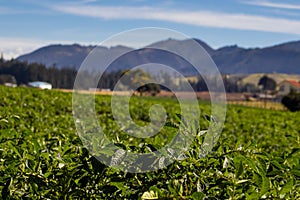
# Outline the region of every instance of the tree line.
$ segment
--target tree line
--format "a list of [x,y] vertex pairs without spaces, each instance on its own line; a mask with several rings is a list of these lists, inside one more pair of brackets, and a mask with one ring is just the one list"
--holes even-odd
[[[17,60],[13,60],[5,61],[2,59],[0,59],[0,84],[9,83],[20,85],[26,85],[30,82],[39,81],[51,83],[53,88],[69,89],[73,88],[77,73],[76,68],[65,67],[63,68],[51,67],[47,67],[43,64],[22,62]],[[120,77],[122,72],[120,71],[105,73],[101,76],[101,80],[98,84],[98,88],[102,88],[113,89],[113,86],[116,84]],[[95,80],[96,76],[93,72],[85,72],[84,75],[86,80]]]
[[73,68],[64,68],[60,69],[53,67],[48,68],[44,65],[36,63],[32,63],[22,62],[15,60],[6,61],[0,60],[0,75],[1,73],[0,82],[6,82],[7,77],[12,76],[15,81],[15,84],[20,85],[27,85],[29,82],[38,81],[48,82],[52,84],[53,88],[64,88],[69,89],[73,87],[73,86],[77,71]]
[[[57,88],[72,89],[77,75],[77,69],[68,67],[63,68],[51,67],[47,67],[43,64],[22,62],[17,60],[13,60],[5,61],[2,58],[0,61],[0,84],[6,82],[14,82],[18,85],[26,85],[30,82],[37,81],[41,81],[51,83],[53,88]],[[114,89],[115,84],[119,81],[120,77],[124,75],[125,70],[119,70],[117,71],[112,71],[103,73],[99,82],[98,83],[97,88],[108,89]],[[223,81],[225,86],[226,92],[257,92],[258,89],[257,86],[249,84],[243,85],[239,85],[237,81],[226,78],[226,76],[223,76]],[[207,85],[202,77],[197,77],[197,81],[191,81],[190,83],[192,87],[195,91],[208,91]],[[84,77],[87,81],[87,86],[90,85],[88,81],[90,80],[94,80],[97,78],[97,74],[92,72],[85,72]],[[174,84],[171,77],[167,74],[161,73],[161,77],[167,85]],[[139,72],[137,76],[143,76],[147,78],[148,74]],[[156,89],[154,90],[159,91],[158,87],[152,85],[149,90]],[[169,89],[161,85],[160,84],[160,89],[165,90]],[[145,88],[141,88],[141,90],[145,90]],[[180,84],[177,85],[180,87]],[[138,81],[140,80],[136,79]]]

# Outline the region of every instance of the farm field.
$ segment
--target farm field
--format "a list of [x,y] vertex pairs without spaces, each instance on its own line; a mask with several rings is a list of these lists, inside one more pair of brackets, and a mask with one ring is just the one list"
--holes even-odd
[[[224,128],[219,140],[210,154],[203,158],[199,153],[204,135],[197,135],[191,146],[191,150],[186,153],[186,159],[177,161],[165,168],[156,171],[144,173],[127,173],[107,166],[101,163],[86,150],[77,134],[72,113],[72,93],[57,91],[44,91],[28,88],[12,88],[0,87],[0,199],[19,199],[23,198],[36,199],[76,199],[80,198],[113,199],[140,199],[147,196],[151,199],[300,199],[300,112],[293,112],[246,107],[238,105],[228,105],[227,116]],[[110,107],[110,96],[96,95],[96,109],[99,122],[108,138],[123,149],[145,153],[162,147],[172,139],[177,127],[164,127],[158,135],[145,139],[133,139],[120,131],[114,121]],[[148,108],[155,103],[160,103],[165,107],[171,120],[176,120],[176,115],[180,110],[178,102],[174,98],[133,97],[130,106],[132,117],[137,123],[143,124],[149,122]],[[210,103],[200,100],[199,105],[203,114],[210,115]],[[204,116],[200,122],[202,129],[208,128],[209,122]]]

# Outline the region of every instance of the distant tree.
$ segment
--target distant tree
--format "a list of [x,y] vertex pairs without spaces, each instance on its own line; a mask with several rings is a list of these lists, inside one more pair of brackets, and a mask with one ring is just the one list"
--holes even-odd
[[293,112],[295,111],[299,111],[300,109],[300,94],[295,92],[294,90],[290,90],[292,91],[287,95],[283,97],[281,102],[282,102],[283,105],[291,111]]
[[172,79],[172,78],[169,73],[161,71],[160,73],[161,75],[161,79],[163,80],[161,80],[163,83],[163,85],[160,85],[160,87],[163,91],[164,90],[170,91],[171,90],[169,89],[174,87],[174,83]]
[[117,70],[119,71],[104,72],[101,77],[98,84],[98,88],[106,89],[110,89],[113,90],[116,84],[119,81],[120,77],[125,73],[121,70]]
[[259,92],[259,88],[256,86],[254,86],[256,85],[251,83],[247,83],[241,87],[241,92],[245,92],[252,93]]
[[138,88],[137,90],[140,94],[142,96],[144,92],[149,92],[152,96],[156,96],[160,91],[160,85],[155,83],[149,83],[151,84],[146,84]]
[[160,87],[158,84],[152,83],[148,84],[151,79],[151,75],[147,72],[143,70],[139,69],[136,70],[127,70],[123,72],[123,76],[122,77],[121,82],[130,89],[136,89],[137,92],[142,96],[144,92],[149,92],[153,95],[155,95],[160,92]]
[[232,80],[225,79],[224,82],[224,84],[226,92],[238,92],[238,85],[236,81],[232,81]]
[[0,74],[0,84],[10,83],[14,84],[18,83],[17,82],[14,76],[7,74]]
[[4,63],[3,52],[1,52],[0,63]]
[[195,82],[191,82],[191,84],[194,90],[197,91],[208,91],[208,90],[205,80],[200,76],[198,77],[197,78],[197,82],[193,83]]
[[275,90],[276,88],[276,81],[273,79],[265,75],[259,80],[259,81],[258,85],[261,86],[262,86],[263,90]]
[[[77,72],[74,68],[66,68],[58,69],[54,67],[47,68],[45,65],[35,63],[29,64],[26,62],[22,62],[15,60],[11,60],[9,61],[0,62],[0,75],[9,75],[15,77],[17,84],[28,84],[28,82],[37,81],[43,81],[48,82],[52,84],[53,88],[65,88],[69,89],[73,88],[73,86]],[[86,79],[91,80],[91,74],[87,74]],[[1,80],[5,81],[3,76]]]

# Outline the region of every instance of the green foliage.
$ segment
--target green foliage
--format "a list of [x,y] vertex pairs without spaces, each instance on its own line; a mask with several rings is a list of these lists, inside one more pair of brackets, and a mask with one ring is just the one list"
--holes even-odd
[[[28,84],[28,82],[37,81],[43,81],[51,83],[54,88],[66,88],[70,89],[73,87],[76,75],[76,70],[72,68],[68,68],[58,69],[54,67],[48,68],[44,65],[35,63],[29,64],[26,62],[22,62],[15,60],[9,60],[11,61],[0,62],[0,75],[10,75],[13,80],[7,81],[11,83],[24,84]],[[0,81],[0,83],[4,81]],[[3,79],[3,77],[0,78]]]
[[265,75],[266,76],[264,76],[259,80],[258,85],[261,85],[264,91],[265,90],[275,90],[276,88],[276,81],[274,79],[270,78],[269,77]]
[[160,86],[157,84],[153,83],[149,83],[147,82],[151,81],[151,74],[143,70],[139,69],[135,70],[127,70],[124,72],[121,80],[124,85],[130,89],[135,89],[139,92],[141,96],[145,92],[149,92],[154,96],[158,93],[160,92]]
[[281,102],[282,102],[283,105],[291,111],[299,111],[300,109],[300,94],[295,92],[295,91],[292,90],[289,94],[283,97]]
[[[200,107],[204,115],[200,122],[201,131],[197,135],[191,146],[191,150],[186,152],[185,159],[177,161],[165,168],[152,172],[136,174],[127,173],[108,167],[97,161],[83,146],[77,135],[72,115],[72,94],[55,91],[44,91],[22,88],[10,88],[0,87],[0,199],[36,199],[40,198],[51,199],[221,199],[300,199],[300,126],[299,121],[300,113],[296,113],[249,108],[238,106],[228,106],[228,114],[223,132],[212,153],[202,159],[200,148],[209,123],[206,119],[210,112],[210,104],[206,102],[200,102]],[[138,123],[142,124],[149,123],[149,115],[148,110],[153,104],[160,103],[165,107],[168,114],[168,125],[163,128],[159,134],[154,137],[145,139],[135,139],[127,135],[116,126],[111,113],[109,96],[96,96],[96,110],[99,117],[99,122],[103,127],[108,138],[123,149],[140,152],[149,152],[162,147],[174,136],[179,123],[184,123],[178,114],[180,110],[177,100],[160,98],[162,99],[134,97],[130,106],[132,118]]]
[[15,77],[11,75],[5,74],[0,74],[0,84],[10,83],[15,84],[17,83]]

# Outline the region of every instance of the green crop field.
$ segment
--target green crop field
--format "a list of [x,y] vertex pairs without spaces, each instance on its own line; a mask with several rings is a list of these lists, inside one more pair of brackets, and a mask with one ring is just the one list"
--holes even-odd
[[[65,93],[58,91],[44,91],[27,88],[12,88],[0,87],[0,199],[88,199],[92,198],[101,199],[154,199],[300,199],[300,112],[293,113],[286,111],[267,110],[233,105],[228,105],[226,122],[222,133],[212,152],[205,157],[201,157],[199,152],[204,135],[197,135],[189,150],[186,154],[186,159],[175,162],[163,169],[145,173],[127,173],[107,166],[101,163],[84,148],[76,130],[72,112],[72,93]],[[136,139],[123,133],[114,122],[110,107],[110,97],[98,95],[96,99],[96,109],[99,121],[109,139],[122,149],[144,153],[160,148],[170,141],[174,135],[176,127],[165,126],[158,135],[145,139]],[[178,102],[171,98],[133,97],[130,108],[133,120],[140,125],[150,122],[148,110],[152,104],[159,103],[164,106],[170,119],[176,120],[176,114],[180,110]],[[210,104],[206,102],[199,102],[202,114],[210,114]],[[202,129],[206,129],[210,122],[204,116],[200,122]]]

